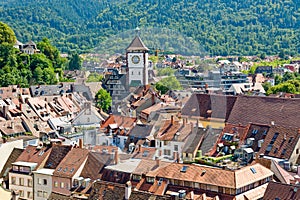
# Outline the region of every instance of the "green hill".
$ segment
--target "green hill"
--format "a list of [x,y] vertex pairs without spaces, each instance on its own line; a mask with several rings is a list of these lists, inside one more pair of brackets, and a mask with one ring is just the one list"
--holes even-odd
[[104,53],[126,48],[129,38],[133,37],[133,29],[137,26],[144,30],[141,34],[147,46],[154,48],[160,48],[166,51],[181,52],[188,54],[197,54],[218,55],[256,55],[261,53],[272,54],[277,54],[282,50],[291,55],[300,53],[300,0],[194,0],[125,0],[121,1],[99,0],[71,0],[67,1],[51,0],[1,0],[0,5],[0,20],[6,23],[13,28],[19,41],[25,42],[31,39],[38,41],[47,36],[63,53],[73,49],[84,51],[96,50]]

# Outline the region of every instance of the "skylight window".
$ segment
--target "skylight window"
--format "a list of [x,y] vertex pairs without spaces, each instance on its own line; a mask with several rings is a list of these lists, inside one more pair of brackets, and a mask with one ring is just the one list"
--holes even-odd
[[189,166],[183,166],[181,170],[181,172],[186,172],[188,167]]
[[73,168],[70,170],[71,174],[74,170],[74,168]]
[[58,168],[57,172],[59,172],[63,169],[62,168],[63,167]]
[[144,151],[142,156],[145,157],[147,157],[149,153],[150,152],[146,150]]
[[283,149],[281,155],[285,155],[287,149]]
[[62,171],[67,172],[68,170],[68,168],[67,167]]
[[257,173],[255,169],[252,167],[250,167],[251,172],[254,174],[256,174]]

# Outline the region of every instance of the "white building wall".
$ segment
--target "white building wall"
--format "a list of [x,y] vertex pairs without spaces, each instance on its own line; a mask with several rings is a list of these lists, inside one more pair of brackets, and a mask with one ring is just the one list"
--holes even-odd
[[[49,197],[52,191],[52,175],[36,173],[34,173],[34,199],[37,200],[47,200]],[[45,183],[44,179],[45,181],[46,179],[46,185]]]
[[[21,196],[19,197],[23,199],[27,199],[29,200],[33,199],[33,185],[32,186],[28,186],[28,180],[31,180],[32,184],[33,184],[32,180],[33,180],[32,176],[23,174],[14,173],[10,172],[9,175],[9,187],[11,190],[18,191],[18,192],[23,191],[24,196],[19,195]],[[23,183],[25,184],[21,185],[20,182],[20,178],[23,178],[24,182]],[[16,181],[13,185],[12,180],[14,176],[16,179]],[[31,194],[31,198],[27,196],[29,191]]]
[[[140,80],[143,85],[149,84],[148,83],[148,53],[145,53],[145,60],[144,57],[144,53],[128,53],[128,66],[129,84],[130,84],[132,80]],[[132,57],[134,56],[138,56],[140,59],[139,63],[136,64],[132,62]],[[145,76],[145,80],[144,82],[144,78]]]

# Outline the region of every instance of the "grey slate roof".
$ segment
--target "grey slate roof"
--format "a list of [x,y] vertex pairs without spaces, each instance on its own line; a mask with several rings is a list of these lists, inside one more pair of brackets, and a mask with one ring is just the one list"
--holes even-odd
[[149,50],[142,41],[140,37],[138,36],[136,36],[132,41],[130,45],[127,47],[126,51],[134,51],[138,50],[147,51]]

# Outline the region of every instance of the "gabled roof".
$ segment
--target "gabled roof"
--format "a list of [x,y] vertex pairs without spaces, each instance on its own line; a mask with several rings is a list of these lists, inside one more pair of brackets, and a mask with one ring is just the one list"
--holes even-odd
[[73,148],[72,150],[68,152],[68,153],[60,163],[55,170],[56,171],[52,174],[55,176],[70,178],[74,176],[74,175],[78,170],[85,162],[87,159],[89,151],[87,149],[77,148]]
[[143,51],[147,51],[149,50],[142,41],[140,37],[138,36],[136,36],[132,41],[128,47],[127,47],[126,51],[137,51],[139,50]]
[[150,135],[151,132],[153,128],[153,125],[145,125],[147,124],[140,125],[138,124],[130,130],[128,134],[130,135],[128,136],[135,137],[142,139],[143,139]]
[[238,96],[233,107],[230,115],[228,119],[228,123],[237,124],[241,123],[242,125],[246,125],[249,123],[263,124],[270,125],[272,124],[284,126],[299,127],[300,109],[300,99],[267,97],[249,96]]
[[196,127],[189,136],[186,141],[182,150],[183,153],[193,153],[197,150],[198,150],[201,143],[207,131],[206,129]]
[[42,164],[45,159],[47,159],[47,158],[51,151],[51,148],[45,147],[39,148],[41,147],[31,146],[27,146],[25,150],[22,153],[17,159],[16,162],[20,162],[18,161],[24,162],[37,163],[37,165],[35,169],[37,169],[41,167],[40,165]]
[[251,147],[256,153],[259,149],[258,144],[259,139],[260,140],[262,141],[266,136],[269,130],[270,126],[266,125],[255,124],[251,124],[248,130],[248,132],[246,138],[254,138],[254,139],[253,143]]
[[300,199],[300,187],[296,185],[289,185],[276,182],[270,182],[268,185],[263,198],[264,200],[277,199],[282,199],[280,200],[287,199]]
[[177,141],[184,141],[192,131],[193,129],[193,124],[181,124],[180,122],[173,119],[172,120],[173,116],[171,116],[171,120],[165,120],[162,125],[157,134],[156,138],[165,141],[170,141],[174,139],[175,139],[176,135],[178,136]]
[[19,156],[20,156],[23,151],[23,149],[14,148],[7,160],[0,173],[0,177],[5,177],[12,166],[12,162],[13,164]]
[[278,158],[286,159],[290,159],[291,156],[294,150],[295,149],[300,137],[300,129],[298,128],[285,127],[281,126],[278,126],[274,125],[276,126],[271,126],[268,133],[265,138],[261,148],[260,149],[258,153],[258,154],[262,154]]
[[[155,173],[151,172],[147,173],[147,176],[153,176],[184,181],[197,182],[205,184],[214,185],[221,187],[232,188],[234,189],[243,187],[247,185],[251,184],[264,179],[273,175],[273,173],[268,169],[259,164],[255,164],[250,166],[247,166],[237,170],[231,170],[233,171],[223,169],[206,166],[193,165],[173,163],[165,167],[161,168]],[[183,166],[187,166],[185,171],[182,172]],[[255,169],[255,173],[251,172]]]
[[73,147],[70,145],[56,145],[58,146],[53,146],[50,154],[46,162],[44,167],[50,169],[55,169],[67,154],[71,149]]
[[112,161],[111,156],[112,155],[107,154],[103,154],[99,152],[89,152],[87,161],[85,164],[80,176],[86,178],[90,178],[93,180],[100,178],[100,173],[102,169]]
[[199,118],[201,117],[206,118],[215,118],[227,120],[234,104],[236,100],[236,96],[213,95],[195,93],[194,93],[186,103],[182,110],[182,116],[185,116]]

